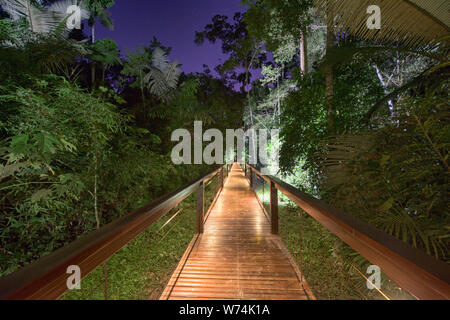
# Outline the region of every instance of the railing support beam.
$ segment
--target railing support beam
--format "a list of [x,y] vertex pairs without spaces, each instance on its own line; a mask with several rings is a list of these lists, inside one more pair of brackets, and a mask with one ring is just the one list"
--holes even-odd
[[274,182],[270,181],[270,198],[271,218],[271,226],[272,234],[273,234],[277,235],[279,231],[278,228],[278,191],[276,187]]
[[204,231],[204,182],[201,182],[199,188],[197,189],[196,196],[196,230],[197,234],[202,234]]

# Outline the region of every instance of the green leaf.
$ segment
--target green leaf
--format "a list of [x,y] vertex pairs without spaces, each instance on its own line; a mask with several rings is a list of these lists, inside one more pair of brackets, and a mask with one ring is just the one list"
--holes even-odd
[[377,210],[379,212],[385,212],[391,209],[395,201],[393,198],[390,198],[380,206]]
[[52,190],[48,189],[41,189],[34,193],[31,198],[31,201],[35,203],[47,198],[52,194]]
[[76,146],[67,141],[63,138],[60,138],[60,140],[64,148],[65,149],[70,152],[73,152],[77,150]]
[[380,162],[380,166],[383,167],[385,166],[390,159],[390,156],[388,155],[383,155]]
[[26,133],[21,135],[12,137],[11,139],[10,150],[11,153],[23,154],[27,152],[28,148],[28,143],[29,137]]

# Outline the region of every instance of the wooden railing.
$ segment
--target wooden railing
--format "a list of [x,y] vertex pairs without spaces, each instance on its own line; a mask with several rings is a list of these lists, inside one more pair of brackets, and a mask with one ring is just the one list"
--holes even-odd
[[244,163],[245,174],[253,188],[254,182],[254,176],[257,175],[270,184],[270,214],[273,234],[278,234],[278,190],[317,221],[373,264],[379,266],[382,271],[402,288],[419,299],[446,300],[450,299],[450,266],[399,240],[354,217],[334,208],[319,200],[306,194],[292,186],[272,176],[265,176],[253,166]]
[[21,300],[29,299],[42,300],[56,299],[68,290],[67,281],[68,277],[67,270],[69,266],[78,266],[81,271],[82,279],[102,264],[128,243],[148,228],[189,196],[196,192],[197,206],[197,216],[196,229],[197,233],[203,233],[204,213],[204,197],[205,185],[216,176],[220,176],[220,192],[223,188],[224,180],[228,175],[230,170],[230,164],[226,164],[203,177],[182,187],[175,191],[130,214],[87,235],[72,243],[4,278],[0,279],[0,299]]

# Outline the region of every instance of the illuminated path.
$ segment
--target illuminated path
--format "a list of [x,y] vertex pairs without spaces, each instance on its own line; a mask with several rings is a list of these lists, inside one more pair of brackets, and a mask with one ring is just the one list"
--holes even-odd
[[289,300],[302,300],[315,299],[305,281],[300,282],[301,274],[284,245],[279,237],[271,234],[271,227],[257,198],[253,191],[240,166],[235,163],[222,192],[207,214],[203,234],[194,237],[163,293],[160,299],[164,300],[199,299],[223,299],[268,300],[272,299]]

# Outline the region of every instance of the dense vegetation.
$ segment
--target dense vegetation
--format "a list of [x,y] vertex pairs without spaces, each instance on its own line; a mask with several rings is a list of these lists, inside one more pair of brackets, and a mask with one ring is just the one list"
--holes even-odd
[[[177,63],[168,60],[170,49],[154,38],[145,45],[123,53],[112,39],[95,40],[95,26],[98,22],[112,28],[112,21],[107,11],[115,2],[111,0],[88,0],[85,15],[92,34],[64,30],[64,16],[43,14],[47,9],[58,13],[58,1],[18,1],[31,10],[4,6],[6,0],[0,0],[4,10],[0,12],[0,208],[0,276],[6,275],[175,188],[210,169],[206,166],[174,166],[170,159],[171,146],[170,135],[176,128],[192,128],[194,120],[202,120],[205,126],[222,130],[242,125],[246,128],[275,128],[281,130],[281,144],[272,147],[280,148],[280,176],[298,187],[374,225],[388,233],[446,262],[450,262],[450,218],[448,202],[449,178],[448,152],[450,140],[448,98],[448,38],[412,49],[403,44],[368,40],[334,31],[310,1],[276,0],[243,1],[249,10],[231,17],[218,15],[195,36],[195,43],[220,42],[229,59],[216,67],[217,77],[207,68],[202,73],[184,74]],[[281,212],[282,236],[298,261],[304,255],[302,268],[315,293],[322,298],[367,298],[343,272],[354,267],[364,271],[368,263],[310,219],[302,219],[304,252],[298,253],[298,212],[288,206]],[[150,245],[138,238],[128,249]],[[141,237],[157,241],[154,229]],[[141,291],[132,293],[142,297],[150,292],[140,283]],[[91,275],[94,291],[100,273]],[[128,257],[123,251],[115,266]],[[181,249],[187,238],[179,237]],[[252,78],[260,69],[263,77]]]
[[[207,166],[175,166],[171,160],[171,132],[178,128],[193,128],[193,120],[203,120],[205,127],[232,128],[239,122],[242,96],[231,89],[225,82],[206,73],[189,75],[181,72],[178,63],[167,61],[170,48],[163,46],[155,37],[134,52],[121,53],[112,39],[95,40],[93,33],[89,40],[77,30],[66,35],[42,12],[50,7],[35,2],[22,1],[34,9],[28,13],[15,8],[4,11],[0,24],[0,91],[1,169],[0,275],[6,275],[89,232],[137,208],[210,170]],[[108,8],[114,1],[90,1],[97,11]],[[100,21],[111,23],[108,18]],[[93,25],[96,19],[88,21]],[[41,26],[45,32],[35,26]]]

